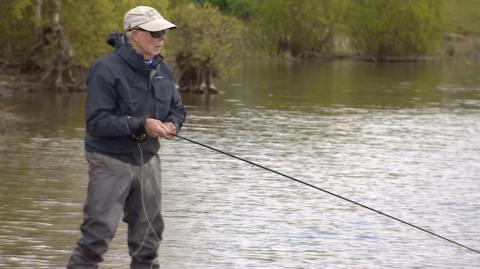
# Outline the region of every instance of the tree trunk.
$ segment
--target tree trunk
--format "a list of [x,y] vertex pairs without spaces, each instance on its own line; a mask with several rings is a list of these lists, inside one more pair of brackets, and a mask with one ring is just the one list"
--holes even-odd
[[203,60],[196,57],[192,56],[192,54],[187,52],[181,52],[176,55],[176,62],[177,66],[180,71],[179,80],[178,84],[181,91],[186,92],[190,92],[199,94],[208,93],[210,94],[219,93],[216,87],[213,83],[213,79],[216,75],[216,73],[212,66],[210,56]]
[[60,16],[61,12],[62,0],[56,0],[55,3],[55,11],[52,18],[52,24],[56,25],[60,25]]
[[72,65],[73,51],[70,44],[66,39],[63,32],[63,28],[60,23],[60,17],[62,4],[62,0],[55,0],[55,11],[52,17],[52,22],[50,27],[51,41],[51,58],[50,63],[47,68],[42,77],[42,81],[46,81],[54,87],[58,91],[64,91],[74,86],[74,79],[72,73]]
[[35,11],[35,18],[34,22],[36,34],[37,36],[41,35],[42,29],[42,0],[36,0]]

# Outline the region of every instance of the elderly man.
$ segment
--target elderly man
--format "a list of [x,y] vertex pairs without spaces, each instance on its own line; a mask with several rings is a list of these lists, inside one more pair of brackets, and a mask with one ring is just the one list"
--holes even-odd
[[179,94],[176,88],[172,72],[159,53],[165,41],[166,30],[177,27],[166,20],[153,7],[139,6],[127,12],[124,18],[125,34],[114,33],[106,40],[115,50],[94,62],[91,67],[87,78],[86,123],[85,149],[89,168],[89,180],[82,224],[80,228],[82,236],[77,242],[78,246],[73,251],[67,268],[97,268],[113,237],[121,215],[128,226],[128,245],[131,258],[131,268],[158,268],[156,257],[164,226],[161,214],[160,163],[157,153],[159,149],[159,138],[170,139],[182,126],[186,114]]

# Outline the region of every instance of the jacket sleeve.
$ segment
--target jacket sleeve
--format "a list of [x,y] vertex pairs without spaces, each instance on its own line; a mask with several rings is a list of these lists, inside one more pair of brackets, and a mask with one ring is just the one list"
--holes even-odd
[[178,132],[181,128],[186,118],[186,112],[184,108],[183,104],[179,91],[176,89],[174,89],[173,97],[172,98],[170,107],[170,111],[167,117],[167,121],[174,123],[177,128]]
[[96,62],[91,66],[87,81],[87,93],[85,113],[86,113],[86,126],[87,132],[93,136],[102,137],[116,137],[130,135],[144,132],[143,122],[144,118],[132,117],[125,115],[117,115],[118,94],[115,89],[115,83],[110,69],[100,62]]
[[[176,87],[175,87],[172,98],[170,106],[170,110],[166,121],[174,123],[177,128],[177,131],[179,131],[185,121],[186,117],[186,112],[184,108],[180,93]],[[166,62],[162,61],[160,66],[161,70],[167,74],[167,75],[174,84],[175,81],[175,77],[172,70]]]

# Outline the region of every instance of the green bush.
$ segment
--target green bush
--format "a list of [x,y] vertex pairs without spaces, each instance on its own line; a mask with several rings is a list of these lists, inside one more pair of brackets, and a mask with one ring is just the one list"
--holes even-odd
[[423,55],[430,53],[438,46],[441,40],[442,18],[442,5],[441,1],[435,0],[356,0],[351,2],[347,23],[349,27],[353,41],[353,45],[359,54],[380,59],[384,59],[390,57],[403,57]]
[[449,19],[447,23],[447,30],[459,33],[474,34],[480,34],[480,1],[476,0],[444,0],[445,6],[445,11],[446,15]]
[[256,0],[191,0],[196,3],[203,4],[208,3],[216,7],[226,15],[230,15],[236,17],[240,19],[247,20],[251,17],[252,3]]
[[[74,51],[74,63],[86,68],[93,59],[113,49],[104,42],[108,34],[114,31],[123,31],[123,16],[130,9],[138,5],[149,5],[155,8],[165,15],[168,5],[168,0],[85,0],[81,1],[71,0],[62,0],[60,22],[66,37]],[[0,2],[0,33],[2,37],[0,45],[0,57],[6,62],[18,60],[18,58],[27,56],[31,48],[40,41],[41,35],[41,27],[51,24],[52,14],[55,8],[55,1],[47,0],[42,1],[41,10],[41,21],[37,22],[35,16],[35,10],[38,3],[34,0],[6,0]],[[50,60],[48,55],[35,55],[36,63],[41,65]],[[37,23],[40,27],[36,28]]]
[[290,0],[272,0],[268,1],[257,1],[252,4],[253,12],[253,18],[250,25],[250,31],[252,34],[253,43],[267,52],[275,54],[282,54],[287,53],[294,57],[313,57],[330,53],[329,52],[333,36],[333,28],[335,24],[341,21],[347,1],[343,0],[325,0],[321,1],[315,0],[294,1]]
[[187,5],[177,6],[170,12],[170,19],[179,27],[178,31],[173,31],[169,32],[167,47],[168,53],[174,57],[177,71],[179,71],[179,83],[182,90],[201,91],[208,89],[216,90],[211,79],[214,77],[220,77],[228,75],[238,63],[241,55],[243,36],[242,24],[234,18],[224,15],[216,8],[210,5],[198,6],[192,4]]
[[62,10],[62,24],[66,35],[72,45],[75,55],[74,54],[75,63],[84,67],[89,67],[90,61],[113,49],[105,41],[107,36],[112,32],[123,32],[123,18],[125,13],[130,9],[136,6],[141,5],[151,6],[157,9],[163,16],[167,17],[166,15],[168,4],[168,0],[87,0],[80,1],[72,0],[68,0],[64,2]]
[[9,0],[11,1],[0,1],[0,32],[1,36],[0,41],[0,54],[1,60],[5,63],[16,60],[16,58],[28,53],[31,47],[35,44],[37,37],[34,31],[34,27],[35,19],[33,15],[33,9],[34,7],[31,0],[23,0],[15,1]]

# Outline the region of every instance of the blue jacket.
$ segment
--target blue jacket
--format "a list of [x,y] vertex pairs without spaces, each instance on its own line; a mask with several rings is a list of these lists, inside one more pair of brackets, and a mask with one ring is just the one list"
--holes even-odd
[[173,73],[169,66],[164,62],[161,56],[156,56],[150,69],[146,69],[143,56],[135,52],[131,46],[125,40],[123,35],[118,33],[112,33],[106,41],[116,50],[96,60],[91,66],[87,78],[86,121],[86,128],[85,147],[87,151],[98,152],[132,164],[137,164],[145,163],[157,154],[160,146],[157,138],[148,137],[140,142],[135,138],[145,134],[143,123],[146,118],[153,118],[166,122],[173,122],[179,131],[185,119],[186,115],[179,92],[176,88]]

